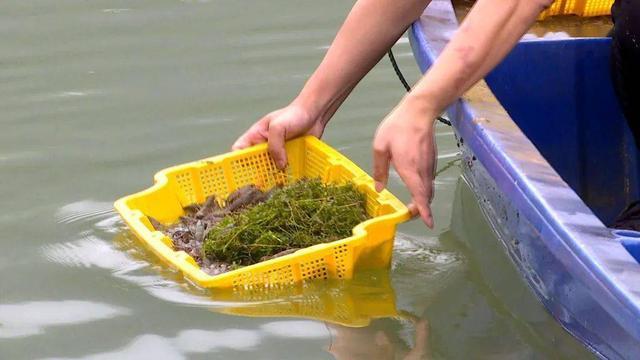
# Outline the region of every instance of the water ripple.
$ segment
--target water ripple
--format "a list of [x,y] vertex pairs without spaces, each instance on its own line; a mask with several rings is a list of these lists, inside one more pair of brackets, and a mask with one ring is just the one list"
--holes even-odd
[[277,321],[266,323],[261,326],[262,330],[272,335],[288,338],[326,338],[329,334],[326,325],[317,321],[297,320],[287,320],[283,321]]
[[65,300],[63,301],[37,301],[12,304],[0,304],[0,338],[7,338],[26,337],[43,333],[46,327],[85,323],[98,320],[107,319],[130,314],[130,310],[123,308],[101,303],[75,300]]
[[113,14],[117,14],[127,12],[133,10],[129,8],[105,8],[107,9],[102,9],[102,12],[107,13]]
[[51,261],[63,265],[73,267],[82,267],[86,268],[95,267],[112,270],[116,273],[125,273],[146,266],[146,263],[139,261],[134,261],[127,257],[125,253],[115,250],[112,245],[92,235],[87,235],[84,238],[74,241],[62,243],[45,245],[42,250],[45,257]]
[[[171,278],[179,277],[175,272],[160,264],[151,262],[150,254],[141,255],[134,244],[135,239],[119,239],[125,243],[122,248],[116,248],[113,242],[108,242],[89,232],[83,232],[80,239],[62,243],[46,245],[42,247],[41,251],[44,257],[50,261],[64,266],[88,268],[96,267],[110,271],[115,277],[137,285],[155,297],[166,301],[185,305],[213,307],[226,305],[225,303],[214,301],[201,294],[185,291],[183,281],[172,281]],[[154,269],[154,274],[150,274],[150,269]],[[122,223],[117,223],[118,226],[122,227]]]
[[90,221],[109,216],[114,214],[113,205],[109,202],[101,202],[88,199],[75,202],[63,206],[56,212],[56,218],[59,223],[70,224],[70,223]]
[[461,255],[455,252],[446,251],[439,248],[439,240],[435,237],[431,238],[417,237],[404,233],[398,232],[394,243],[395,251],[399,258],[410,258],[413,260],[420,260],[425,264],[441,267],[458,263],[461,259]]
[[[206,353],[228,349],[239,351],[253,350],[262,340],[260,334],[255,331],[236,329],[229,329],[218,331],[211,331],[194,329],[182,330],[174,337],[165,337],[153,334],[147,334],[139,336],[126,346],[122,348],[111,351],[81,357],[76,359],[92,360],[113,359],[152,359],[157,360],[168,359],[172,360],[179,359],[185,359],[187,354],[198,353]],[[48,358],[49,360],[56,359],[72,359],[70,358]]]

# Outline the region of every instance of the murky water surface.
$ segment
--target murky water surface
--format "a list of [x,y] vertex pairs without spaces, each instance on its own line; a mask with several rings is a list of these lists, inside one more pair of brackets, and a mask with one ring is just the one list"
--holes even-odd
[[[424,354],[436,358],[556,358],[582,356],[585,351],[550,318],[523,284],[486,225],[472,195],[459,179],[457,152],[450,128],[438,127],[439,169],[434,207],[436,230],[430,231],[417,221],[400,226],[391,274],[363,274],[353,282],[316,284],[252,299],[248,305],[232,294],[202,292],[163,267],[133,239],[112,209],[114,199],[150,186],[154,172],[168,166],[224,152],[239,133],[263,114],[289,102],[322,57],[352,2],[334,1],[137,1],[5,0],[0,3],[0,225],[3,248],[0,254],[0,358],[141,359],[223,358],[252,359],[375,359]],[[370,142],[377,123],[404,94],[388,63],[383,60],[361,84],[330,125],[324,138],[367,170],[371,168]],[[405,37],[396,45],[396,56],[410,80],[419,77]],[[406,200],[408,195],[397,176],[391,177],[390,189]]]

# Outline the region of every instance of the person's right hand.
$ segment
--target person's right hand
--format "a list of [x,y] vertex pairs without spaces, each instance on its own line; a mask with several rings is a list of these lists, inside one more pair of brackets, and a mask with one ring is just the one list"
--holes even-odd
[[269,153],[274,160],[278,168],[283,169],[287,166],[287,159],[285,149],[285,141],[294,138],[305,135],[312,135],[320,138],[324,131],[326,125],[326,121],[322,121],[319,117],[311,115],[303,106],[292,104],[288,106],[270,113],[265,116],[252,125],[245,133],[240,136],[232,146],[232,150],[237,150],[246,148],[266,141],[268,144]]

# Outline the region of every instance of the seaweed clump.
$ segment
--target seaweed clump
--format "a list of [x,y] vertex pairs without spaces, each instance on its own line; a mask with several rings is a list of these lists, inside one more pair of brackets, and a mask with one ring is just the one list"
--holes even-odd
[[224,201],[213,195],[207,198],[204,204],[188,206],[177,224],[166,227],[150,217],[152,224],[157,230],[161,230],[172,239],[174,249],[184,251],[194,258],[203,270],[212,276],[241,267],[285,255],[316,244],[334,241],[350,236],[353,227],[368,218],[365,207],[365,197],[350,182],[342,185],[332,184],[324,184],[318,179],[302,179],[287,185],[276,187],[266,192],[253,185],[244,186],[233,192]]
[[365,197],[350,183],[342,185],[324,184],[318,179],[303,179],[288,185],[272,189],[265,201],[228,215],[210,229],[204,241],[202,255],[209,260],[238,265],[248,265],[293,252],[316,244],[334,241],[350,236],[353,227],[368,218],[365,207]]
[[254,185],[247,185],[238,189],[228,196],[225,202],[219,201],[215,195],[210,195],[202,205],[193,204],[184,208],[185,213],[176,224],[166,227],[153,218],[149,219],[156,230],[161,230],[172,239],[174,250],[185,252],[195,259],[202,269],[211,275],[215,275],[235,269],[238,265],[209,259],[202,256],[202,245],[209,231],[218,223],[227,216],[266,200],[270,193],[262,191]]

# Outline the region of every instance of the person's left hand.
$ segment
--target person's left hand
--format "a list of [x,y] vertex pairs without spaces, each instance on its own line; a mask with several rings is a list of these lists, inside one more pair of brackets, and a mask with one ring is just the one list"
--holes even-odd
[[376,183],[376,190],[381,191],[387,184],[390,163],[393,165],[410,192],[412,197],[412,203],[408,206],[413,215],[419,215],[429,228],[433,228],[433,218],[430,206],[434,193],[434,177],[437,159],[437,150],[434,137],[435,133],[434,121],[437,115],[431,111],[427,111],[416,99],[412,99],[409,95],[382,121],[378,128],[373,142],[374,164],[373,176]]

